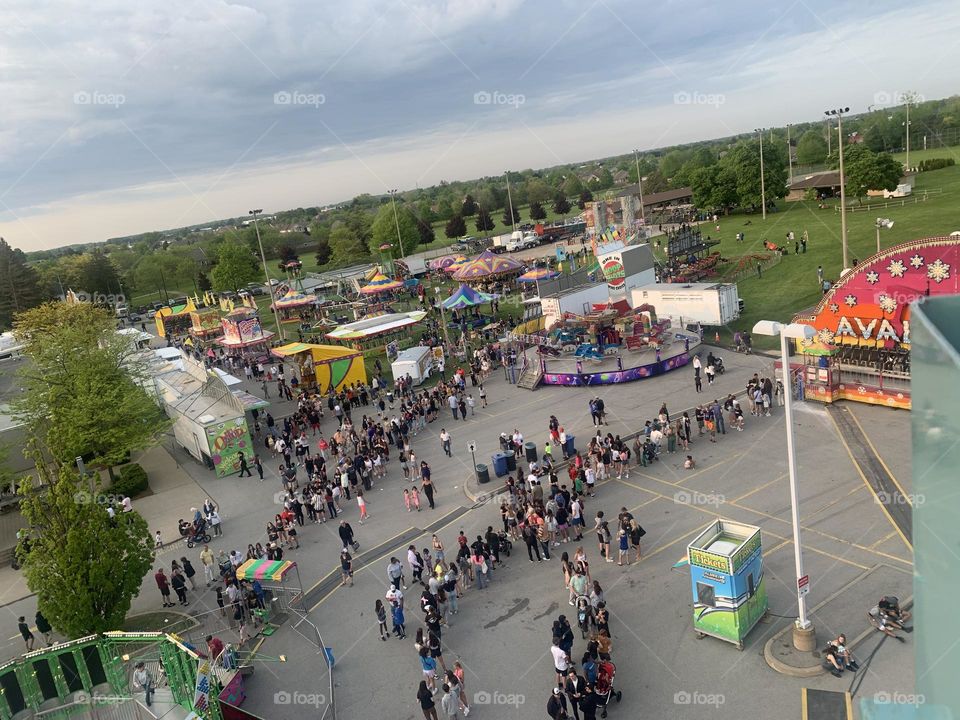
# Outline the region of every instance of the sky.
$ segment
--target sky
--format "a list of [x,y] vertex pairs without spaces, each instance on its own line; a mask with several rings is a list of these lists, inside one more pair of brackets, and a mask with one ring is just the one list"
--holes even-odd
[[872,105],[890,105],[906,90],[931,99],[956,94],[960,56],[960,16],[953,1],[918,2],[809,0],[709,2],[698,0],[265,0],[232,3],[222,0],[104,0],[82,4],[74,0],[8,0],[0,6],[0,237],[27,251],[243,216],[254,206],[269,212],[345,201],[354,196],[581,161],[821,118],[825,108],[848,106],[857,113]]

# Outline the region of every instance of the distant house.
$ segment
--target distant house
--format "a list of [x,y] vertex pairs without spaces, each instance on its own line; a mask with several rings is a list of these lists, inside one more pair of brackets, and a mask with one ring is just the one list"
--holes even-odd
[[200,268],[206,268],[210,266],[211,262],[208,256],[202,247],[196,246],[190,250],[190,257],[195,261]]
[[628,172],[624,170],[620,169],[613,172],[612,177],[615,185],[619,186],[627,184],[629,181],[630,177]]
[[796,179],[788,188],[788,193],[785,198],[786,201],[796,201],[804,199],[808,191],[812,189],[816,190],[818,197],[832,197],[840,193],[840,176],[838,170],[815,173]]

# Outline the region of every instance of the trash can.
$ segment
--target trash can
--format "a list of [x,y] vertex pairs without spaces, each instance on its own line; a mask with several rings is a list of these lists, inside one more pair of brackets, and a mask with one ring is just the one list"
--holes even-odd
[[476,466],[476,473],[479,484],[485,484],[490,482],[490,477],[487,465],[478,463]]
[[499,452],[492,455],[491,459],[495,475],[498,477],[502,477],[508,474],[507,458],[506,454],[502,452]]
[[516,471],[517,468],[515,451],[511,450],[507,450],[504,454],[505,454],[507,465],[507,471]]
[[533,442],[529,441],[524,444],[525,458],[528,462],[537,462],[538,460],[537,445]]
[[575,455],[575,448],[574,444],[575,438],[572,434],[567,434],[565,443],[564,448],[564,453],[567,457],[571,457]]

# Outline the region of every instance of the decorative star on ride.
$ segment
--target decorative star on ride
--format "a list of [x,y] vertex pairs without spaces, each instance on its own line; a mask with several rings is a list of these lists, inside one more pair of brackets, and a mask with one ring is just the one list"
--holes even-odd
[[924,258],[918,254],[916,254],[910,258],[910,263],[913,268],[918,269],[924,265]]
[[898,260],[892,260],[887,269],[891,276],[895,278],[902,278],[906,271],[906,266],[902,260],[896,259]]
[[876,284],[879,280],[879,274],[875,271],[872,270],[866,274],[866,278],[867,282],[871,284]]
[[818,338],[822,344],[827,345],[832,344],[835,336],[834,332],[826,328],[825,328],[818,331]]
[[839,304],[835,303],[830,303],[829,308],[830,312],[835,313],[839,312]]
[[847,306],[852,308],[857,305],[857,300],[856,296],[852,294],[845,295],[844,301]]
[[939,284],[939,283],[950,278],[950,265],[938,258],[935,262],[927,265],[927,277],[933,280]]

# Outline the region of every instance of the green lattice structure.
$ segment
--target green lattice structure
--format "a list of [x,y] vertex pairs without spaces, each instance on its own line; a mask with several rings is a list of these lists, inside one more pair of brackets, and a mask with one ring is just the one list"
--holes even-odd
[[67,718],[89,712],[91,702],[96,703],[96,697],[110,697],[114,703],[132,699],[134,694],[130,684],[134,664],[141,659],[153,665],[152,673],[157,679],[161,663],[173,703],[205,720],[223,720],[217,697],[221,688],[215,674],[210,674],[209,708],[194,709],[198,669],[202,658],[178,636],[159,632],[124,633],[119,631],[85,637],[29,653],[0,666],[0,720],[10,720],[22,717],[29,711],[41,714],[43,718]]

